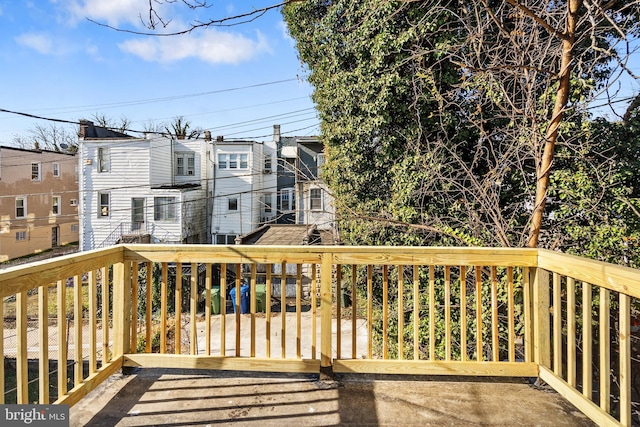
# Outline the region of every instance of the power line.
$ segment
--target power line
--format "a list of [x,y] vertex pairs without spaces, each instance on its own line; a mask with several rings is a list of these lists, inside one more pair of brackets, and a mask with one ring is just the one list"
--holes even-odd
[[181,99],[197,97],[243,90],[285,83],[299,80],[297,78],[288,78],[288,79],[266,82],[236,87],[220,89],[210,91],[164,97],[139,100],[135,100],[101,104],[67,107],[60,107],[37,110],[44,112],[50,111],[54,112],[57,111],[63,113],[72,113],[85,111],[88,109],[103,109],[141,105],[159,102],[167,102]]

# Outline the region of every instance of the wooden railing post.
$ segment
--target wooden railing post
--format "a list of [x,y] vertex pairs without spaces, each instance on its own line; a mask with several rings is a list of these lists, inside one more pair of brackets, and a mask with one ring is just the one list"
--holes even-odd
[[549,273],[543,269],[538,267],[530,269],[533,285],[533,306],[534,336],[534,360],[537,364],[550,368],[551,364],[550,309],[550,294]]
[[321,348],[320,369],[321,379],[333,379],[332,360],[332,253],[322,253],[321,277],[320,300],[321,322]]
[[113,265],[113,343],[114,359],[130,352],[131,314],[131,262],[120,262]]

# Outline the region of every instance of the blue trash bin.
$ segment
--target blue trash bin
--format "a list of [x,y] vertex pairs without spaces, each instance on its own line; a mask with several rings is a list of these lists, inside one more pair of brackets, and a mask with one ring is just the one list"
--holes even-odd
[[[249,292],[250,288],[248,284],[246,284],[241,286],[240,291],[240,310],[241,314],[249,313]],[[235,286],[231,288],[230,292],[234,313],[236,312],[236,288]]]

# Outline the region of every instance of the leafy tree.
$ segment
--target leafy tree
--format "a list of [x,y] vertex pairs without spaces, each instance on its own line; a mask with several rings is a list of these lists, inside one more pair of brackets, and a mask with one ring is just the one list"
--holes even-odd
[[637,32],[638,2],[528,1],[445,1],[389,2],[370,0],[356,3],[343,1],[310,1],[285,5],[284,15],[315,89],[314,96],[322,121],[322,134],[329,151],[325,177],[336,195],[344,240],[372,244],[414,243],[513,246],[551,246],[556,239],[551,233],[549,215],[543,215],[557,145],[574,152],[584,152],[585,139],[580,134],[587,116],[583,111],[589,100],[607,88],[607,79],[617,77],[616,70],[625,70],[624,42]]

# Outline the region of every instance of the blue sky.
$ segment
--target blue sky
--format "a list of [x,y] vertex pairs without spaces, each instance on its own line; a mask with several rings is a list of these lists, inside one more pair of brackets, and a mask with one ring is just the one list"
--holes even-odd
[[[116,27],[137,31],[148,31],[141,23],[140,16],[148,16],[148,0],[0,0],[0,62],[3,78],[0,84],[0,108],[53,118],[76,121],[97,114],[119,120],[122,116],[131,121],[130,129],[143,130],[149,122],[160,124],[182,115],[192,126],[211,130],[212,134],[233,138],[245,137],[259,139],[271,134],[273,124],[281,124],[284,134],[309,135],[318,134],[318,121],[310,96],[313,90],[306,81],[292,41],[288,36],[280,12],[272,11],[253,22],[235,26],[201,29],[184,36],[152,37],[120,32],[90,22],[87,18]],[[195,19],[216,18],[242,13],[270,5],[272,1],[257,0],[250,2],[215,2],[211,8],[193,12],[178,2],[172,5],[159,5],[159,14],[170,21],[168,31],[180,31]],[[48,126],[47,122],[0,112],[0,145],[11,145],[15,136],[27,136],[36,124]]]

